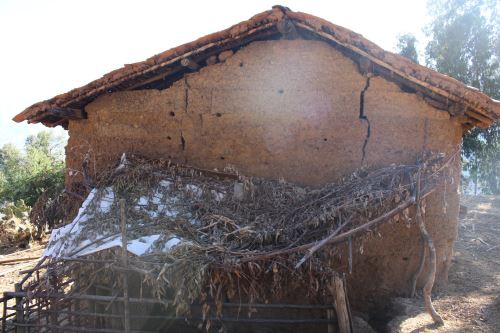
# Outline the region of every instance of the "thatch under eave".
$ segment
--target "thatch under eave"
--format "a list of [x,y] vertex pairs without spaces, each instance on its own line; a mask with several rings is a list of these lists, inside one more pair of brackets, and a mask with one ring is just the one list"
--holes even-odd
[[20,122],[26,120],[31,123],[40,122],[49,127],[66,124],[67,120],[49,112],[55,108],[63,108],[82,109],[89,103],[103,94],[117,91],[141,89],[162,89],[192,70],[180,63],[184,59],[189,59],[202,66],[208,58],[225,50],[235,50],[253,41],[270,39],[287,38],[319,39],[337,48],[360,64],[360,70],[383,76],[419,94],[435,107],[446,110],[455,116],[460,116],[466,127],[478,126],[486,127],[500,120],[500,102],[494,100],[479,91],[445,75],[436,72],[426,67],[416,64],[404,57],[386,51],[358,34],[317,17],[305,13],[295,12],[280,6],[276,6],[271,10],[264,12],[222,31],[208,35],[197,40],[174,48],[154,56],[142,62],[126,65],[122,68],[115,70],[88,84],[42,102],[33,105],[14,117],[13,121]]

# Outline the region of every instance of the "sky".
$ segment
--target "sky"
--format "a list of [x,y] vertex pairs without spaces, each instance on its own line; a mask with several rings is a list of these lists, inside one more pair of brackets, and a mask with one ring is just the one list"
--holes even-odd
[[[300,11],[315,15],[354,31],[389,51],[394,51],[398,34],[413,33],[420,42],[419,46],[423,48],[425,37],[421,30],[428,22],[425,0],[322,0],[295,0],[209,1],[52,0],[0,0],[0,146],[9,142],[21,147],[26,137],[45,128],[41,125],[17,124],[10,119],[30,105],[83,85],[127,63],[141,61],[153,55],[213,32],[221,30],[270,8],[277,3],[288,7],[294,11]],[[59,127],[50,130],[59,135],[67,132]]]

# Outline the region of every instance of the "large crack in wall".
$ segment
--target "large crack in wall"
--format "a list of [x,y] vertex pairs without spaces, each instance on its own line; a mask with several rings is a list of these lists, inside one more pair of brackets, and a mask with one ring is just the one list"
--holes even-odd
[[366,122],[367,124],[367,131],[365,139],[363,145],[362,150],[362,154],[361,165],[365,164],[364,163],[365,158],[366,154],[366,149],[371,133],[371,127],[370,122],[368,118],[365,113],[364,107],[365,99],[365,94],[368,89],[370,85],[370,77],[367,77],[366,83],[364,88],[363,89],[360,94],[360,99],[359,118],[362,122]]

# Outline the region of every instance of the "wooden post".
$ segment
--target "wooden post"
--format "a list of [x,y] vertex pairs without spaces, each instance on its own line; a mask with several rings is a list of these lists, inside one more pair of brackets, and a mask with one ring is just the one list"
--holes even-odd
[[[107,328],[107,326],[106,317],[99,316],[95,316],[95,328]],[[106,307],[104,303],[99,302],[95,302],[95,314],[103,314],[107,312]],[[98,285],[95,285],[95,295],[98,296],[109,296],[108,292],[102,288]]]
[[[125,210],[125,199],[120,199],[120,205],[121,225],[122,247],[122,264],[124,268],[128,268],[128,262],[127,239],[127,230]],[[127,270],[123,270],[123,291],[124,303],[124,331],[128,333],[130,330],[130,313],[129,302],[128,285]]]
[[1,328],[2,328],[1,332],[4,333],[6,333],[7,327],[6,328],[7,322],[7,312],[8,300],[11,298],[7,298],[4,291],[3,296],[3,306],[2,319],[2,323]]
[[[37,324],[40,325],[42,324],[41,317],[42,319],[42,300],[40,297],[36,297],[37,305]],[[36,273],[36,283],[39,283],[40,281],[40,271],[37,270]]]
[[[89,312],[94,314],[94,316],[90,317],[89,321],[94,328],[98,328],[97,315],[97,310],[98,310],[97,306],[97,302],[93,300],[86,300],[86,305],[84,306],[89,308]],[[97,295],[98,293],[97,289],[95,285],[96,284],[92,284],[89,289],[89,294],[93,295]]]
[[118,317],[113,317],[116,315],[120,315],[121,313],[121,309],[120,304],[115,301],[112,301],[111,308],[111,313],[113,316],[110,321],[111,323],[111,329],[118,330],[122,328],[122,322],[123,324],[122,318]]
[[[45,311],[44,312],[44,317],[43,322],[44,320],[44,325],[48,326],[50,324],[49,317],[49,312]],[[49,307],[49,298],[43,298],[43,309],[47,310],[51,309]]]
[[[332,309],[328,309],[327,312],[327,318],[328,320],[332,320],[334,317],[334,310]],[[328,333],[335,333],[335,328],[333,324],[332,323],[328,323]]]
[[348,270],[349,274],[352,274],[353,260],[353,254],[352,237],[349,237],[348,240]]
[[340,333],[352,333],[351,326],[351,319],[349,313],[348,305],[347,301],[347,297],[345,293],[344,282],[342,278],[338,275],[334,275],[332,279],[332,284],[328,287],[330,292],[334,298],[335,302],[334,303],[337,316],[337,319]]
[[421,203],[421,170],[418,170],[417,174],[415,195],[416,201],[416,220],[420,230],[421,236],[429,251],[429,270],[423,290],[424,301],[427,312],[429,313],[436,324],[443,325],[444,323],[443,319],[435,309],[432,303],[431,292],[434,284],[436,269],[436,253],[433,241],[426,229],[422,214]]
[[[50,302],[48,308],[48,309],[53,310],[50,314],[50,324],[54,326],[58,326],[58,322],[59,316],[58,317],[59,305],[59,298],[54,298],[49,301]],[[50,285],[52,290],[55,290],[57,293],[59,290],[58,286],[56,284],[55,278],[52,274],[49,278]],[[55,327],[51,329],[51,331],[52,332],[58,333],[59,329]]]
[[[81,311],[81,305],[80,300],[75,300],[75,306],[74,304],[75,310],[75,312],[78,313]],[[75,315],[75,319],[74,323],[76,326],[77,327],[81,327],[81,323],[82,324],[80,319],[80,315],[76,314],[78,315]]]
[[[23,297],[16,297],[15,299],[16,303],[15,308],[16,306],[16,314],[15,319],[16,323],[24,324],[24,320],[23,301]],[[16,326],[16,333],[22,333],[26,332],[25,327],[21,326]],[[17,292],[21,292],[22,290],[21,284],[17,283],[15,285],[15,291]]]

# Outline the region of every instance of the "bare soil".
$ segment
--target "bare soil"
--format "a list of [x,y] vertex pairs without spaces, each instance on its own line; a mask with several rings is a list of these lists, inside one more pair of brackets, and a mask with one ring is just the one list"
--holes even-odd
[[[0,246],[0,262],[13,259],[27,259],[22,261],[11,263],[0,264],[0,298],[2,298],[5,291],[14,291],[14,285],[21,280],[23,276],[20,272],[33,267],[38,261],[38,259],[29,259],[32,258],[38,258],[42,255],[46,242],[40,243],[36,243],[31,244],[31,248],[26,249],[15,246]],[[3,304],[0,304],[0,315],[3,308]]]
[[454,254],[453,263],[449,273],[449,282],[447,288],[437,289],[434,298],[434,305],[445,321],[445,326],[435,327],[430,317],[423,309],[421,299],[399,299],[394,303],[407,314],[395,318],[390,324],[389,331],[405,333],[430,332],[442,333],[447,332],[500,332],[500,197],[490,196],[481,196],[469,197],[462,197],[461,204],[467,206],[468,212],[460,218],[459,233],[454,248]]

